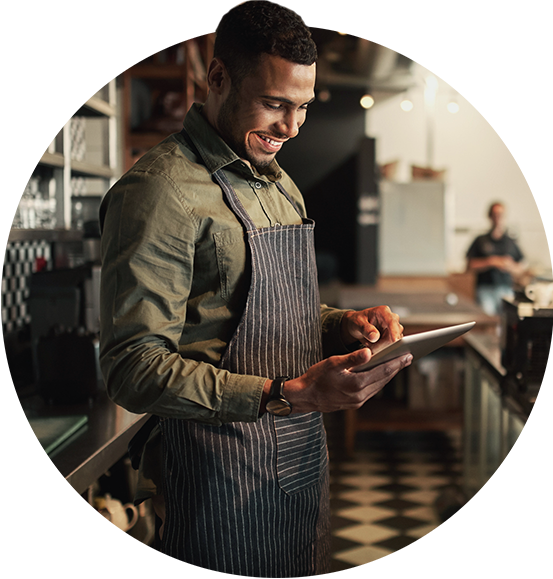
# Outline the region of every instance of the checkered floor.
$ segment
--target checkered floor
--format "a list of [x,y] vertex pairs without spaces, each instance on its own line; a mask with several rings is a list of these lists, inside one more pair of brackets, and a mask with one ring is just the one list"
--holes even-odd
[[461,462],[459,434],[453,433],[419,432],[361,432],[357,434],[355,454],[346,458],[333,425],[327,425],[329,440],[331,487],[332,533],[332,573],[367,563],[385,556],[407,546],[434,529],[462,506],[463,498],[460,489]]

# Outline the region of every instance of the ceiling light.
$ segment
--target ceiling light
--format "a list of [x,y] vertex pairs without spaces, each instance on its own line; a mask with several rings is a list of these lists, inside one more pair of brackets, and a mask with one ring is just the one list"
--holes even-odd
[[412,102],[408,99],[404,99],[400,104],[401,109],[406,112],[408,112],[412,110],[414,106]]
[[458,112],[460,108],[457,102],[453,101],[452,101],[447,104],[447,109],[449,112],[454,114]]
[[375,102],[373,97],[369,94],[365,94],[360,100],[360,102],[361,106],[365,109],[369,109],[373,106]]
[[351,32],[351,25],[348,20],[343,19],[345,20],[340,20],[336,26],[336,31],[343,36],[345,36]]
[[553,61],[547,56],[546,52],[551,44],[551,23],[546,20],[535,20],[521,25],[522,32],[521,55],[515,83],[508,90],[508,94],[516,96],[548,96],[553,94]]

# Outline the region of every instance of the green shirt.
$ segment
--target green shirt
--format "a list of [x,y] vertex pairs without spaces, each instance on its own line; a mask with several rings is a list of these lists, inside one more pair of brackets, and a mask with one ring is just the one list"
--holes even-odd
[[[227,422],[257,420],[265,376],[237,375],[217,367],[240,320],[247,295],[250,277],[249,255],[243,227],[224,201],[222,191],[212,178],[213,172],[222,168],[257,228],[301,222],[301,218],[274,183],[280,181],[305,215],[303,199],[296,186],[274,160],[264,175],[257,174],[231,150],[201,114],[201,106],[193,106],[184,120],[185,129],[206,162],[198,158],[181,134],[171,135],[145,155],[106,194],[101,207],[102,246],[101,317],[101,342],[100,361],[109,396],[118,404],[135,413],[152,413],[159,416],[194,420],[217,425]],[[339,328],[343,311],[321,306],[324,355],[348,351],[341,342]]]

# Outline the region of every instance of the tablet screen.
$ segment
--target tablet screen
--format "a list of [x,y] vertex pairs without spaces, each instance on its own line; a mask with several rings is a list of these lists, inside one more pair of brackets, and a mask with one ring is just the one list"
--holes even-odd
[[362,372],[395,358],[408,353],[412,354],[414,360],[427,355],[473,328],[476,322],[470,322],[405,336],[377,353],[365,364],[351,369],[355,372]]

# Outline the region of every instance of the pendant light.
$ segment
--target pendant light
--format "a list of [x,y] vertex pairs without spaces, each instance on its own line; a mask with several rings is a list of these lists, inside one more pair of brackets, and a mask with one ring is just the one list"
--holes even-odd
[[516,78],[514,84],[508,88],[508,94],[515,96],[548,96],[553,95],[553,58],[547,55],[547,51],[551,44],[551,23],[546,20],[534,20],[531,22],[522,24],[522,47],[520,61]]

